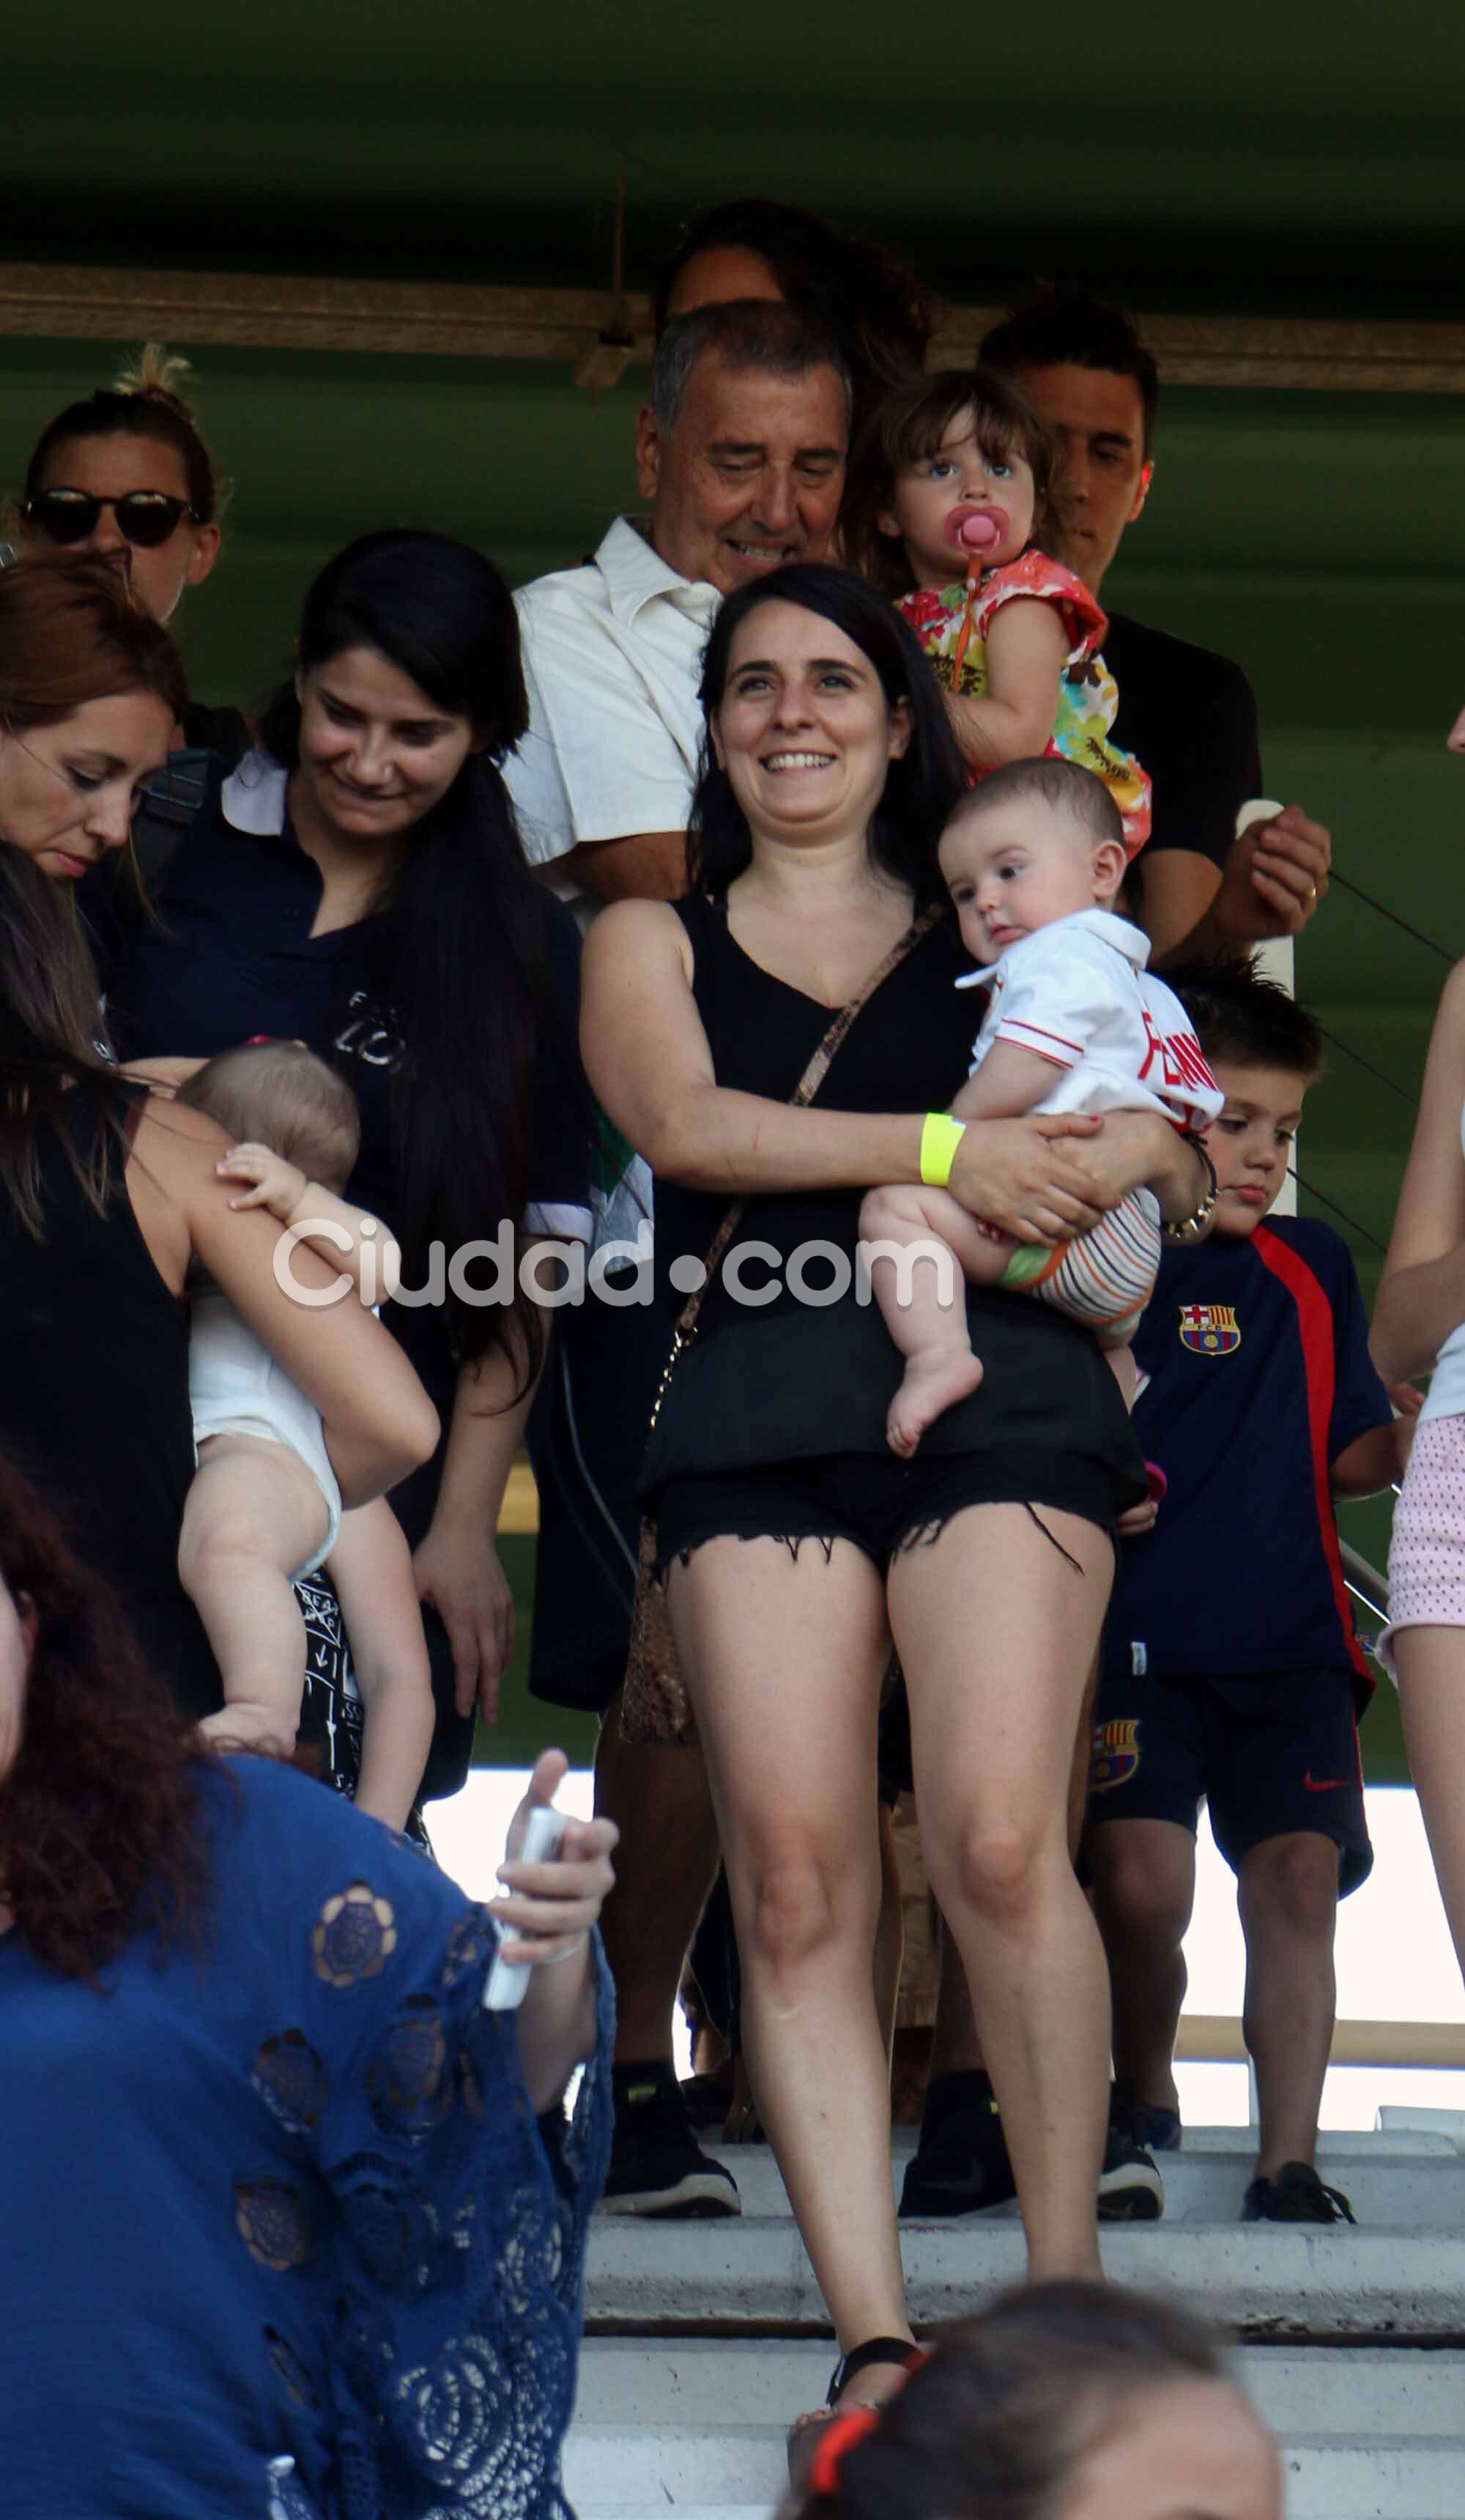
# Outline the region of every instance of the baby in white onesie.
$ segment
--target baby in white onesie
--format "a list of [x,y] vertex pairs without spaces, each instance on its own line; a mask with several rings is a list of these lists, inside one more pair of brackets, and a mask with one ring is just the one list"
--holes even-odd
[[865,1197],[860,1223],[873,1291],[906,1368],[886,1428],[892,1449],[907,1459],[934,1418],[979,1384],[983,1368],[971,1349],[962,1281],[1030,1290],[1092,1328],[1111,1351],[1125,1348],[1154,1283],[1162,1244],[1159,1205],[1148,1190],[1135,1190],[1088,1233],[1054,1247],[1022,1245],[972,1216],[943,1187],[962,1121],[1030,1113],[1154,1109],[1183,1129],[1205,1128],[1223,1102],[1179,1000],[1145,969],[1149,940],[1112,910],[1126,865],[1122,824],[1103,781],[1071,762],[1043,759],[1010,765],[978,787],[958,806],[941,836],[938,855],[966,946],[981,967],[955,984],[989,990],[969,1078],[946,1118],[927,1122],[922,1185],[876,1190]]
[[[431,1680],[407,1544],[385,1498],[343,1517],[340,1488],[325,1444],[320,1416],[216,1286],[206,1280],[191,1290],[190,1393],[199,1468],[185,1504],[179,1552],[179,1574],[204,1622],[222,1674],[226,1707],[204,1723],[206,1733],[284,1756],[294,1745],[304,1687],[306,1635],[293,1584],[329,1561],[366,1707],[359,1803],[401,1827],[420,1780],[432,1726]],[[357,1159],[359,1118],[352,1091],[329,1066],[296,1043],[270,1042],[231,1050],[201,1065],[178,1096],[219,1121],[234,1142],[218,1172],[243,1186],[233,1204],[263,1206],[354,1281],[361,1301],[386,1301],[395,1289],[400,1253],[385,1228],[339,1196]]]

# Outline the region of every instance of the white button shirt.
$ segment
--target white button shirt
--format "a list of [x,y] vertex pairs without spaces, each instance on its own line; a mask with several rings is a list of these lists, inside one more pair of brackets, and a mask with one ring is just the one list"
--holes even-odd
[[[578,844],[687,828],[705,728],[698,697],[703,652],[722,597],[710,583],[686,580],[660,559],[634,520],[621,517],[611,526],[591,563],[533,580],[517,594],[530,726],[504,772],[528,859],[546,867]],[[575,899],[572,883],[550,877],[552,889]]]

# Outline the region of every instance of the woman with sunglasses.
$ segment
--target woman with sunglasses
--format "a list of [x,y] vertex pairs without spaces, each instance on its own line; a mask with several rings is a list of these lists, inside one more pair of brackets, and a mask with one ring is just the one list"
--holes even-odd
[[[222,493],[213,460],[180,386],[189,375],[188,363],[150,343],[115,382],[67,406],[45,427],[28,462],[23,495],[16,503],[16,531],[23,551],[35,554],[93,555],[124,568],[136,600],[160,622],[169,622],[186,589],[204,583],[219,557]],[[246,740],[245,722],[237,712],[189,703],[181,722],[183,742],[190,747],[211,746],[239,757]]]
[[[493,1547],[498,1511],[543,1348],[538,1294],[529,1292],[526,1243],[540,1236],[589,1238],[586,1140],[574,1041],[577,942],[572,921],[527,873],[498,764],[525,731],[526,709],[513,599],[483,555],[438,534],[402,530],[366,535],[329,562],[305,597],[294,673],[261,715],[259,743],[231,774],[215,762],[203,805],[152,890],[157,911],[108,968],[109,1018],[128,1059],[193,1063],[258,1034],[303,1040],[350,1082],[362,1112],[362,1153],[346,1194],[387,1222],[403,1247],[409,1300],[385,1311],[451,1429],[435,1462],[391,1498],[412,1547],[441,1718],[424,1790],[437,1796],[462,1783],[476,1704],[490,1721],[513,1640],[514,1600]],[[508,1237],[508,1268],[481,1256],[494,1238]]]

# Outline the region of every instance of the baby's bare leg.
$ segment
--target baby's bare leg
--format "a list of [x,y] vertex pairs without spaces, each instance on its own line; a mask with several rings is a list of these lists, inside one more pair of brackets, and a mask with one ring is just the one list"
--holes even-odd
[[888,1417],[887,1439],[897,1456],[910,1458],[927,1426],[945,1409],[977,1387],[984,1370],[971,1349],[965,1303],[965,1281],[990,1284],[1000,1281],[1012,1245],[1005,1238],[989,1239],[960,1203],[944,1191],[914,1185],[870,1191],[861,1206],[860,1233],[873,1292],[893,1340],[906,1360],[905,1373]]
[[304,1626],[290,1579],[322,1544],[330,1527],[327,1502],[305,1464],[286,1445],[244,1433],[206,1436],[200,1447],[200,1465],[186,1501],[179,1551],[179,1576],[202,1618],[222,1674],[226,1706],[200,1728],[207,1734],[286,1757],[294,1747],[303,1688],[306,1649]]

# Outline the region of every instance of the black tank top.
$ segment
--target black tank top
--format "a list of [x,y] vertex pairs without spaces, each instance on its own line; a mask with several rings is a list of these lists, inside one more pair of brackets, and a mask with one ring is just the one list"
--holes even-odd
[[218,1675],[204,1630],[177,1578],[176,1557],[183,1504],[196,1466],[188,1390],[188,1311],[160,1278],[135,1218],[118,1164],[102,1215],[88,1201],[58,1134],[43,1124],[38,1145],[45,1239],[36,1241],[0,1195],[0,1316],[7,1329],[0,1379],[0,1447],[59,1510],[79,1555],[109,1579],[120,1596],[151,1666],[189,1713],[206,1714],[222,1703]]
[[[945,1109],[966,1077],[982,1008],[951,984],[970,964],[952,921],[943,920],[906,956],[855,1018],[816,1097],[818,1108],[874,1113]],[[672,905],[690,936],[695,958],[693,991],[720,1086],[787,1103],[837,1012],[765,970],[734,940],[722,903],[692,895]],[[738,1238],[765,1240],[784,1262],[800,1245],[824,1240],[853,1258],[862,1193],[843,1190],[764,1194],[751,1201]],[[656,1185],[656,1252],[659,1289],[673,1314],[685,1300],[665,1274],[675,1255],[705,1257],[730,1201],[724,1193],[694,1191],[659,1179]],[[700,1315],[699,1337],[747,1313],[726,1294],[722,1271]],[[779,1282],[765,1314],[803,1309],[777,1270],[747,1262],[743,1281],[751,1287]],[[811,1289],[830,1282],[833,1264],[811,1259],[803,1275]]]
[[[676,1363],[643,1470],[642,1491],[650,1497],[667,1477],[833,1454],[886,1451],[885,1418],[901,1368],[881,1317],[854,1270],[860,1191],[767,1193],[750,1199],[688,1347]],[[1142,1493],[1138,1451],[1116,1384],[1091,1334],[1027,1295],[968,1287],[968,1313],[984,1378],[974,1395],[943,1413],[923,1439],[922,1455],[1053,1450],[1086,1456],[1114,1473],[1119,1507]],[[936,924],[873,994],[851,1026],[815,1100],[819,1108],[910,1113],[945,1109],[967,1074],[982,1009],[952,983],[969,965],[952,919]],[[695,951],[693,991],[720,1085],[786,1102],[833,1020],[834,1011],[765,971],[734,940],[722,906],[696,895],[674,904]],[[686,1300],[667,1274],[677,1256],[706,1257],[730,1199],[658,1179],[655,1195],[655,1256],[662,1300],[673,1316]],[[726,1280],[733,1256],[756,1239],[777,1257],[740,1261],[742,1286],[770,1294],[762,1303],[736,1299]],[[793,1253],[814,1241],[834,1248],[829,1257],[801,1256],[801,1296],[786,1266]],[[840,1269],[834,1253],[847,1262],[847,1290],[834,1301],[810,1301]]]

